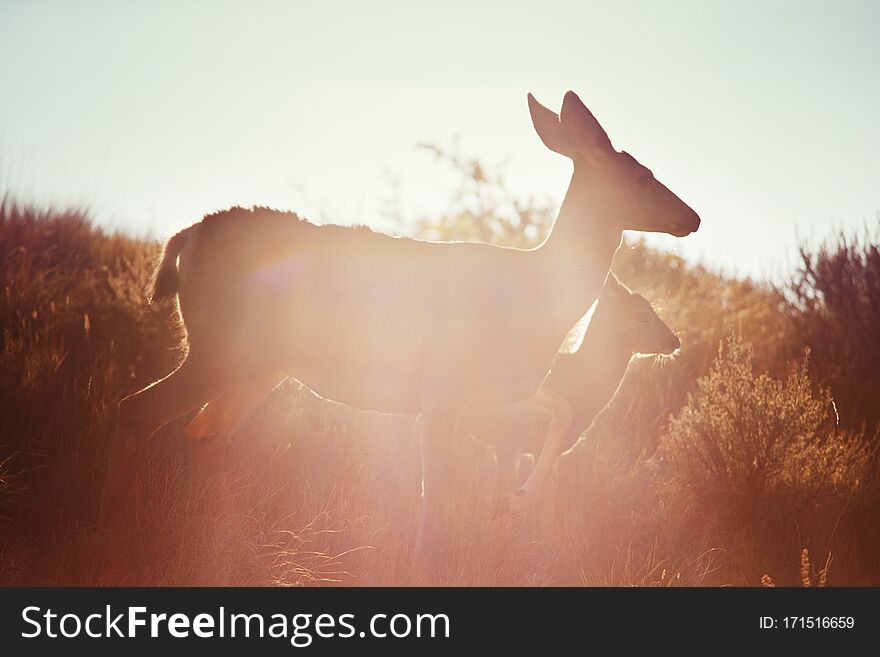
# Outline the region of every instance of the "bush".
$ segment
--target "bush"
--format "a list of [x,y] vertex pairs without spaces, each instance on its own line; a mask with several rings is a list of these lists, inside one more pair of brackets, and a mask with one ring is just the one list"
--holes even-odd
[[[841,239],[841,243],[809,255],[795,280],[783,289],[719,274],[636,242],[619,249],[613,266],[620,279],[655,302],[658,312],[682,337],[682,352],[676,357],[634,360],[613,402],[559,465],[560,531],[553,541],[533,541],[536,518],[491,518],[493,455],[472,445],[461,447],[455,488],[458,511],[450,584],[758,584],[765,573],[781,584],[802,582],[796,555],[806,548],[824,565],[834,545],[834,584],[880,583],[880,480],[873,450],[878,435],[859,430],[880,418],[877,337],[880,333],[877,246]],[[0,202],[0,582],[6,584],[309,584],[335,582],[389,585],[407,583],[417,517],[421,462],[413,423],[328,404],[291,383],[280,387],[241,429],[230,446],[184,444],[184,418],[168,425],[147,446],[129,500],[132,518],[107,531],[92,522],[118,398],[169,372],[181,357],[170,309],[150,308],[144,296],[158,250],[158,244],[103,232],[79,212],[37,212]],[[420,237],[481,240],[526,248],[540,242],[555,216],[552,203],[521,202],[479,161],[435,152],[462,177],[447,211],[412,228]],[[813,387],[801,357],[811,347],[810,365]],[[719,344],[732,328],[742,339]],[[831,394],[842,416],[837,427]]]
[[41,212],[0,201],[0,325],[3,334],[0,343],[0,463],[4,463],[0,477],[0,498],[16,497],[21,503],[0,512],[8,521],[20,516],[49,525],[58,517],[86,518],[93,514],[96,483],[102,476],[104,449],[96,454],[94,443],[103,441],[118,398],[166,372],[174,362],[176,338],[168,328],[169,314],[148,306],[144,294],[158,246],[117,235],[108,235],[93,226],[81,212]]
[[872,236],[869,232],[852,238],[842,234],[813,252],[802,247],[800,268],[787,289],[787,310],[795,324],[800,341],[812,349],[814,366],[831,388],[838,406],[843,426],[858,428],[864,424],[870,434],[880,426],[880,380],[877,376],[880,366],[880,249],[877,242],[880,232],[879,225]]
[[868,460],[857,436],[838,428],[832,398],[827,388],[814,391],[808,373],[808,357],[784,381],[753,372],[752,348],[733,335],[719,348],[717,360],[708,374],[697,381],[697,389],[679,415],[672,420],[661,442],[661,455],[667,475],[664,482],[666,498],[677,510],[695,513],[705,520],[716,519],[729,528],[754,527],[783,519],[800,520],[809,513],[846,501],[858,489],[867,471]]
[[[433,154],[437,162],[449,168],[458,180],[452,192],[449,208],[438,216],[424,217],[416,223],[414,231],[409,231],[401,224],[400,232],[411,232],[423,239],[446,241],[478,241],[520,248],[530,248],[538,245],[545,237],[555,219],[555,207],[551,202],[520,201],[509,189],[501,172],[487,167],[479,160],[461,155],[456,148],[449,150],[433,144],[420,144],[421,148]],[[401,222],[399,215],[388,218]]]

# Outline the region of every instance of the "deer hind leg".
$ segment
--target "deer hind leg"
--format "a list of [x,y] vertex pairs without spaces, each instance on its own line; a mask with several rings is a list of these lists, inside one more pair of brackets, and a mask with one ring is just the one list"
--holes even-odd
[[235,432],[252,414],[261,403],[265,400],[275,387],[285,379],[286,375],[281,370],[271,370],[255,378],[247,384],[237,385],[226,391],[217,398],[208,402],[186,427],[184,431],[186,438],[194,441],[209,437],[214,437],[227,442]]
[[163,425],[185,413],[197,408],[222,392],[232,381],[231,372],[223,372],[189,355],[177,369],[162,379],[123,399],[119,404],[117,433],[115,443],[111,448],[101,503],[101,519],[106,520],[123,501],[147,440]]
[[543,493],[546,481],[552,470],[560,451],[562,441],[571,424],[572,416],[570,407],[565,399],[559,395],[541,388],[530,401],[541,407],[549,416],[551,420],[548,432],[534,468],[523,486],[516,491],[510,501],[509,508],[515,512],[522,511],[533,502],[540,499]]

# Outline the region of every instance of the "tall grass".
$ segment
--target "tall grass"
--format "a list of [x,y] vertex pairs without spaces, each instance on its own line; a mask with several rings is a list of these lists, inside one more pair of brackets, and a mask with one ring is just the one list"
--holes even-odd
[[811,347],[815,364],[821,369],[835,397],[841,421],[845,426],[858,427],[864,424],[870,434],[880,423],[880,379],[876,374],[880,369],[880,258],[880,222],[875,228],[853,236],[840,234],[814,251],[802,247],[799,270],[788,287],[786,310],[803,342]]
[[[659,312],[683,337],[680,357],[635,359],[616,398],[559,464],[552,527],[532,515],[494,516],[494,455],[476,441],[459,438],[454,550],[443,575],[447,583],[469,585],[760,585],[765,574],[775,585],[801,584],[801,550],[816,556],[828,585],[880,582],[876,442],[876,344],[866,341],[874,332],[880,271],[873,242],[842,240],[803,255],[803,266],[787,287],[772,287],[722,276],[634,242],[621,249],[613,267],[623,281],[656,302]],[[175,317],[146,303],[145,292],[159,245],[104,233],[79,212],[35,211],[4,201],[0,210],[0,584],[240,584],[261,585],[408,584],[418,510],[419,472],[418,430],[413,420],[356,411],[320,400],[291,381],[277,388],[228,444],[187,444],[181,435],[185,419],[171,423],[150,441],[130,494],[127,516],[109,528],[96,528],[97,493],[104,476],[116,402],[123,396],[168,372],[181,357]],[[447,213],[424,220],[416,231],[437,238],[477,238],[526,246],[541,240],[554,213],[549,204],[518,201],[499,177],[473,161],[435,152],[464,175]]]

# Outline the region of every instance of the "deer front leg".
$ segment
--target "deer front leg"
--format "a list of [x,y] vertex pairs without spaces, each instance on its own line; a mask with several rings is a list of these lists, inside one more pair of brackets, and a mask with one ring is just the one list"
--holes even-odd
[[518,472],[517,463],[519,455],[518,446],[514,444],[506,443],[495,445],[496,469],[496,503],[500,504],[517,488],[518,480]]
[[422,466],[422,500],[419,527],[415,550],[417,568],[424,575],[436,574],[436,569],[442,565],[448,555],[449,508],[451,497],[450,481],[453,472],[452,441],[460,410],[454,408],[449,410],[424,412],[421,416]]
[[524,485],[515,492],[510,500],[509,507],[511,511],[520,512],[524,510],[532,503],[541,498],[547,478],[551,471],[559,454],[562,441],[571,424],[572,416],[570,406],[564,398],[557,394],[541,388],[535,395],[531,401],[542,408],[550,416],[550,426],[539,456],[535,466]]

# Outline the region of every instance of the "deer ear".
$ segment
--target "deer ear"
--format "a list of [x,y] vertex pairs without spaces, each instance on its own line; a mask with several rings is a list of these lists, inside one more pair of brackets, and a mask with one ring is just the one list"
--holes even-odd
[[565,140],[578,150],[586,154],[611,152],[615,151],[605,131],[590,111],[573,91],[567,91],[564,98],[560,115]]
[[547,148],[557,153],[571,157],[572,150],[566,139],[559,117],[556,113],[539,103],[531,93],[528,93],[528,104],[531,117],[535,130]]

